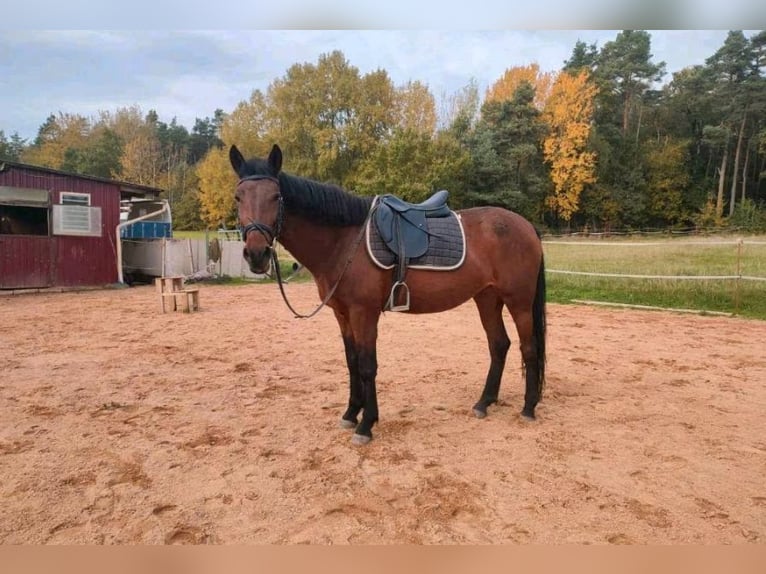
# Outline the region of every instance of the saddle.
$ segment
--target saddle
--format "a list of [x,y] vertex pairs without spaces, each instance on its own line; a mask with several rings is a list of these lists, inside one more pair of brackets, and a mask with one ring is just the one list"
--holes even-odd
[[442,189],[423,202],[416,204],[410,203],[390,194],[380,196],[374,218],[378,231],[390,250],[400,258],[413,258],[421,256],[426,252],[429,242],[429,237],[426,225],[426,218],[447,216],[451,213],[446,203],[450,192]]
[[[386,308],[392,311],[405,311],[409,309],[409,289],[404,281],[409,260],[424,255],[428,249],[431,235],[428,230],[426,219],[448,217],[451,213],[447,203],[449,192],[441,189],[420,204],[409,203],[391,194],[379,196],[373,216],[378,233],[396,258],[397,262],[394,282]],[[400,288],[405,293],[405,302],[401,305],[395,305],[397,292]]]

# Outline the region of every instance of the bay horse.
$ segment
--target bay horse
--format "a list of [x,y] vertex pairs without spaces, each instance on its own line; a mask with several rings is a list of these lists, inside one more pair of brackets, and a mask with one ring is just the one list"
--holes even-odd
[[[339,187],[282,172],[282,150],[275,144],[267,158],[246,160],[234,144],[229,151],[231,164],[239,179],[234,196],[245,243],[243,255],[253,273],[265,274],[272,263],[274,244],[277,239],[313,276],[321,299],[333,310],[341,331],[349,375],[349,402],[341,420],[341,427],[354,429],[353,444],[367,444],[372,438],[372,429],[379,417],[376,391],[378,322],[392,286],[392,271],[376,267],[360,241],[375,198],[355,196]],[[526,385],[522,416],[532,420],[544,386],[546,328],[544,259],[540,237],[533,225],[517,213],[498,207],[478,207],[459,211],[464,231],[466,253],[462,265],[453,271],[443,272],[410,269],[406,278],[411,294],[409,313],[435,313],[454,308],[473,297],[488,341],[490,364],[482,394],[472,410],[476,417],[485,418],[489,406],[497,402],[506,357],[511,344],[501,315],[505,306],[510,312],[518,333]]]

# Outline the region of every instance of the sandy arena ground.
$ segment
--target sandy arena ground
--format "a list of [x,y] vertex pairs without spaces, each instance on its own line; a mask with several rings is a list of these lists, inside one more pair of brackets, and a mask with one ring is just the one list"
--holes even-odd
[[[0,297],[0,543],[275,543],[279,544],[414,543],[741,543],[766,541],[766,322],[549,304],[549,384],[535,424],[519,419],[523,391],[518,347],[512,347],[498,404],[483,421],[471,416],[471,407],[481,392],[488,362],[485,339],[473,302],[437,316],[384,315],[380,328],[378,392],[381,418],[371,445],[356,448],[337,423],[347,400],[347,378],[341,338],[329,309],[308,321],[294,320],[282,302],[275,284],[230,287],[202,286],[200,314],[161,313],[153,288]],[[288,285],[293,304],[307,312],[319,301],[313,284]]]

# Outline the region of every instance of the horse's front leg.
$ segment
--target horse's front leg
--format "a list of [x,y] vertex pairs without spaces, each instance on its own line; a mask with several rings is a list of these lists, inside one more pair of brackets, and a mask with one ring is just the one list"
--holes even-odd
[[364,405],[364,392],[359,372],[358,355],[350,325],[347,315],[337,310],[333,310],[339,325],[344,345],[347,365],[349,373],[349,400],[347,409],[342,416],[340,423],[340,427],[349,429],[357,427],[358,422],[358,415]]
[[380,310],[372,310],[364,308],[356,308],[351,311],[349,318],[355,346],[359,377],[363,391],[363,407],[362,420],[356,427],[352,440],[354,444],[362,445],[368,443],[372,438],[372,427],[378,420],[378,408],[376,392],[377,359],[376,350],[378,321],[380,316]]

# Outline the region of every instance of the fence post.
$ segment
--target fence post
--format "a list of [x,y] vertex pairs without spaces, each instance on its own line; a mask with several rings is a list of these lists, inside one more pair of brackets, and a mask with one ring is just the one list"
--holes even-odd
[[741,281],[741,274],[743,239],[739,238],[737,242],[736,274],[735,285],[735,314],[739,314]]
[[206,227],[205,232],[204,240],[205,244],[204,255],[205,259],[204,260],[205,264],[204,265],[205,271],[210,272],[209,265],[210,260],[209,253],[209,231]]
[[166,273],[166,260],[167,240],[164,236],[162,239],[161,254],[161,277],[165,277]]

